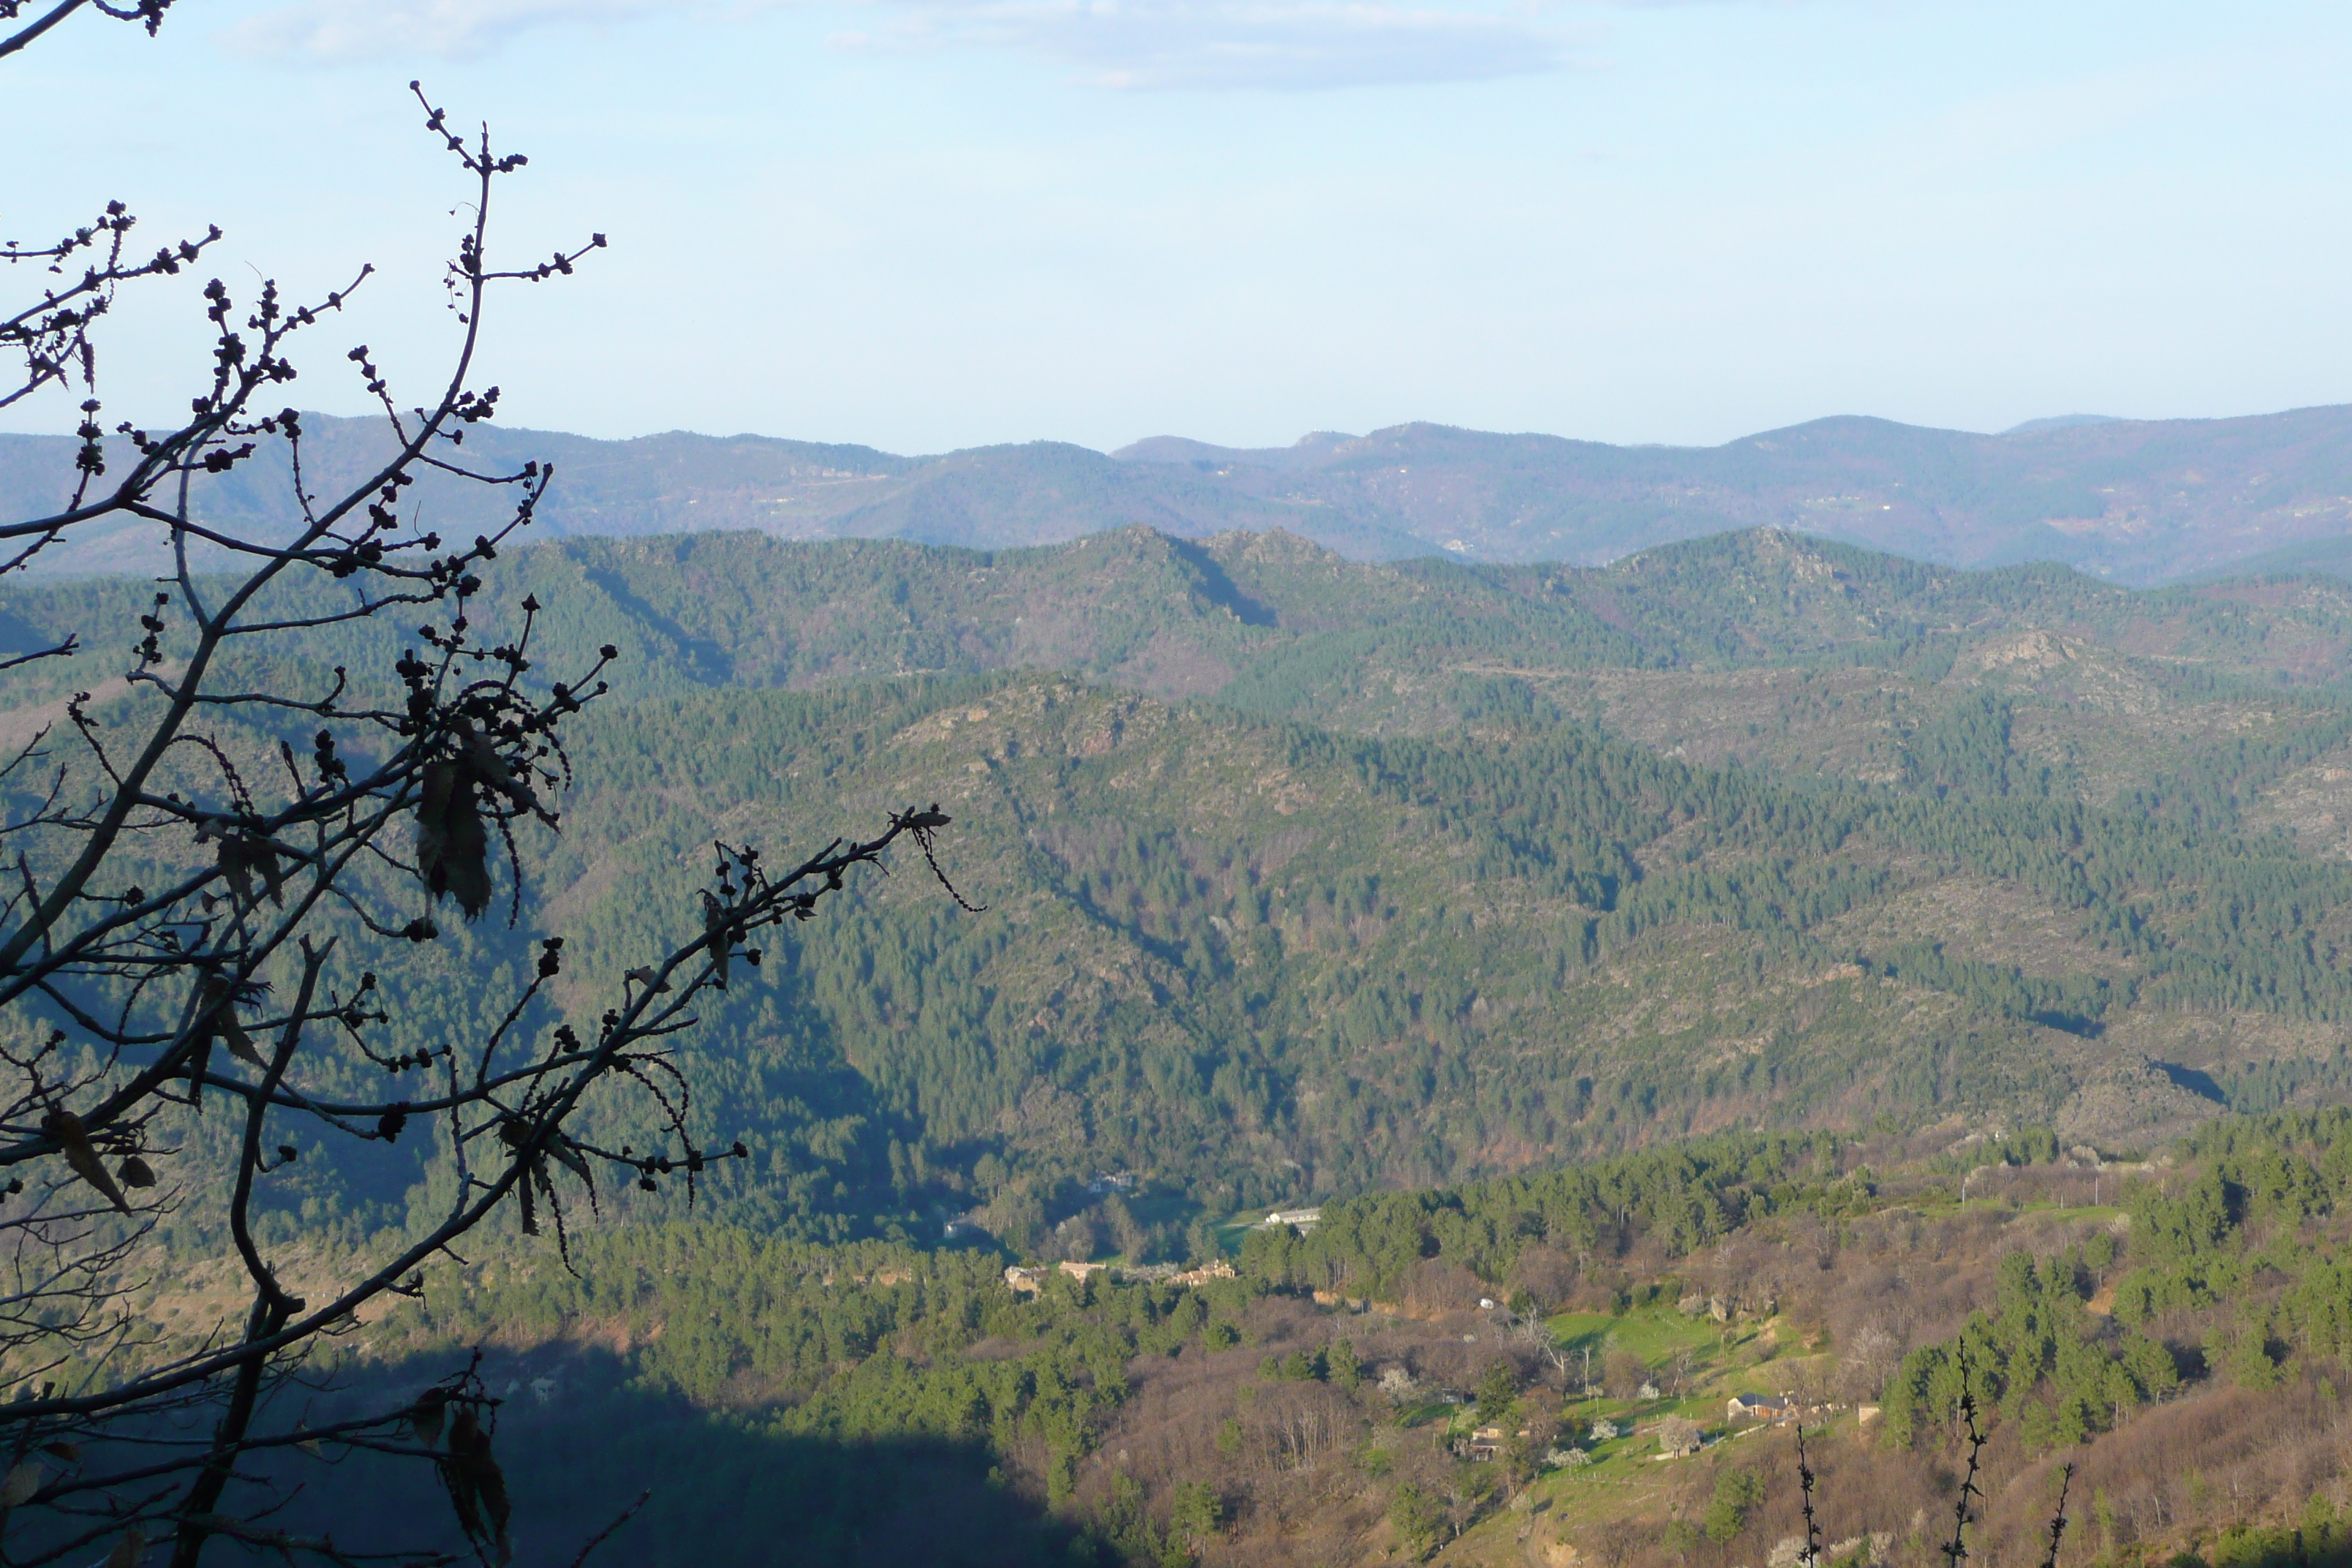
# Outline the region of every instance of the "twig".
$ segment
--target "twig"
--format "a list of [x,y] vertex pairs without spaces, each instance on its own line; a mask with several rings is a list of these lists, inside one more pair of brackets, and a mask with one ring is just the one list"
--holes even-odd
[[1940,1549],[1952,1568],[1958,1568],[1969,1556],[1964,1537],[1971,1499],[1979,1499],[1984,1495],[1977,1485],[1981,1451],[1986,1440],[1976,1420],[1976,1403],[1969,1384],[1964,1341],[1958,1359],[1961,1380],[1961,1394],[1958,1407],[1969,1435],[1969,1451],[1965,1475],[1955,1505],[1955,1526],[1952,1540]]
[[625,1525],[645,1507],[652,1496],[651,1489],[646,1489],[614,1519],[585,1543],[572,1560],[571,1568],[583,1568],[592,1552]]
[[2075,1465],[2070,1462],[2063,1467],[2055,1511],[2050,1524],[2048,1551],[2043,1561],[2042,1568],[2056,1568],[2061,1542],[2068,1522],[2066,1509],[2068,1495],[2076,1468]]
[[1801,1560],[1805,1568],[1815,1568],[1819,1559],[1820,1539],[1814,1500],[1815,1475],[1809,1466],[1804,1443],[1803,1425],[1801,1418],[1796,1426],[1796,1444],[1803,1516],[1806,1526],[1806,1542]]

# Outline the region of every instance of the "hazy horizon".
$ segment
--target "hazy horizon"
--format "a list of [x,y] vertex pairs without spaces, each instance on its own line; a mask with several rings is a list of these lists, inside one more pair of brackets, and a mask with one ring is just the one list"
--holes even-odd
[[[109,417],[182,407],[205,362],[195,291],[213,275],[247,297],[265,275],[314,299],[371,260],[380,271],[306,353],[294,402],[349,415],[363,405],[342,350],[369,342],[413,402],[450,337],[436,275],[464,191],[421,126],[406,82],[531,157],[493,223],[497,255],[526,263],[601,230],[613,241],[572,279],[509,295],[479,364],[513,424],[604,437],[669,428],[758,429],[929,453],[1050,435],[1104,450],[1158,430],[1244,448],[1413,419],[1610,441],[1706,446],[1847,409],[1931,427],[1994,431],[2072,408],[2152,419],[2352,399],[2352,308],[2336,267],[2352,211],[2342,165],[2352,15],[2326,6],[1723,4],[1142,0],[1059,9],[969,0],[809,0],[722,6],[657,0],[212,0],[173,11],[160,40],[122,26],[63,27],[12,85],[26,135],[0,233],[36,242],[119,196],[142,216],[142,245],[221,223],[227,236],[195,275],[126,297],[102,343]],[[79,393],[14,410],[5,428],[68,429]],[[198,100],[212,136],[187,136],[179,106]]]
[[[1445,420],[1410,418],[1349,430],[1326,425],[1306,429],[1290,437],[1244,445],[1210,440],[1181,430],[1162,429],[1098,445],[1049,433],[929,449],[893,447],[856,437],[820,437],[771,429],[674,426],[604,434],[500,418],[499,427],[513,433],[538,433],[618,443],[677,436],[720,441],[744,439],[867,448],[898,458],[939,458],[972,450],[1040,445],[1072,446],[1109,457],[1157,441],[1184,441],[1221,450],[1273,452],[1294,448],[1321,437],[1355,441],[1388,430],[1424,427],[1460,429],[1484,435],[1539,438],[1629,448],[1708,450],[1785,431],[1838,420],[1875,421],[1942,433],[1995,437],[2077,425],[2145,423],[2211,423],[2270,417],[2352,404],[2315,404],[2284,407],[2149,418],[2081,412],[2032,416],[1998,429],[1919,425],[1870,413],[1845,411],[1815,416],[1769,427],[1744,431],[1713,441],[1616,440],[1559,430],[1470,426]],[[305,416],[362,419],[381,416],[373,411],[341,412],[302,406]],[[0,428],[0,436],[67,436],[66,429]],[[136,414],[122,413],[119,416],[142,424]],[[160,426],[161,419],[143,422]]]

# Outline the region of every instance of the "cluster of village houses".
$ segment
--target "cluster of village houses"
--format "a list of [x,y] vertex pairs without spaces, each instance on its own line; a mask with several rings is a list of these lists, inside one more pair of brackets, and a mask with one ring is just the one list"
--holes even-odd
[[[1059,1272],[1081,1282],[1096,1274],[1107,1274],[1116,1282],[1162,1282],[1190,1287],[1235,1276],[1232,1266],[1220,1258],[1189,1270],[1172,1263],[1140,1265],[1064,1261],[1055,1266]],[[1255,1227],[1263,1229],[1288,1226],[1302,1231],[1311,1230],[1320,1218],[1320,1207],[1270,1211]],[[1051,1272],[1042,1267],[1007,1267],[1003,1278],[1015,1295],[1034,1294]],[[1090,1191],[1123,1186],[1133,1180],[1124,1174],[1097,1178],[1089,1186]]]
[[1195,1287],[1213,1280],[1234,1279],[1235,1271],[1230,1263],[1219,1258],[1194,1269],[1181,1269],[1175,1264],[1133,1265],[1063,1261],[1053,1268],[1012,1266],[1004,1269],[1004,1279],[1014,1295],[1034,1294],[1055,1271],[1082,1283],[1098,1273],[1118,1282],[1160,1282]]
[[[1739,1394],[1727,1400],[1726,1425],[1741,1429],[1727,1433],[1733,1436],[1800,1419],[1810,1420],[1843,1411],[1845,1405],[1828,1404],[1802,1404],[1794,1395]],[[1647,1428],[1658,1437],[1661,1451],[1653,1458],[1668,1459],[1696,1454],[1707,1440],[1699,1423],[1672,1414],[1655,1421]],[[1465,1459],[1479,1460],[1499,1458],[1510,1438],[1500,1423],[1478,1426],[1454,1444],[1454,1451]],[[1637,1426],[1629,1415],[1622,1423],[1604,1417],[1589,1423],[1588,1442],[1595,1445],[1634,1434]],[[1545,1461],[1551,1467],[1572,1467],[1591,1461],[1590,1446],[1550,1448]],[[1882,1414],[1877,1405],[1856,1406],[1858,1421],[1867,1425]],[[1644,1385],[1643,1396],[1656,1397],[1655,1388]],[[1447,1403],[1460,1403],[1460,1396],[1447,1396]],[[1516,1435],[1525,1438],[1529,1433],[1523,1428]]]
[[[1844,1409],[1843,1405],[1822,1404],[1804,1405],[1792,1395],[1740,1394],[1727,1400],[1726,1424],[1731,1426],[1748,1426],[1726,1435],[1735,1436],[1767,1426],[1824,1416]],[[1661,1452],[1653,1458],[1666,1459],[1696,1454],[1707,1441],[1703,1428],[1695,1420],[1670,1415],[1652,1423],[1647,1429],[1657,1436]],[[1454,1446],[1458,1456],[1475,1461],[1498,1458],[1511,1438],[1502,1425],[1491,1424],[1476,1427]],[[1622,1423],[1604,1417],[1589,1423],[1588,1441],[1594,1445],[1632,1435],[1637,1428],[1630,1415]],[[1554,1447],[1545,1456],[1548,1466],[1574,1466],[1591,1462],[1591,1447]],[[1866,1424],[1880,1415],[1879,1406],[1865,1405],[1857,1408],[1858,1419]],[[1644,1396],[1655,1397],[1655,1390],[1644,1387]],[[1523,1428],[1516,1435],[1524,1438],[1529,1434]]]
[[[1052,1271],[1041,1267],[1007,1267],[1003,1279],[1015,1295],[1035,1294],[1055,1270],[1081,1283],[1097,1273],[1119,1282],[1153,1281],[1192,1286],[1235,1277],[1231,1264],[1220,1259],[1186,1270],[1173,1264],[1128,1265],[1062,1261]],[[1726,1402],[1726,1425],[1747,1431],[1832,1414],[1844,1407],[1828,1405],[1803,1405],[1792,1394],[1736,1394]],[[1656,1458],[1668,1459],[1697,1453],[1706,1441],[1704,1429],[1685,1416],[1668,1415],[1651,1424],[1662,1448]],[[1769,1318],[1777,1302],[1740,1303],[1694,1292],[1679,1299],[1676,1309],[1685,1316],[1706,1316],[1726,1323],[1746,1310]],[[1510,1439],[1500,1423],[1478,1426],[1454,1445],[1457,1455],[1475,1461],[1497,1458]],[[1288,1226],[1306,1231],[1320,1220],[1319,1208],[1270,1211],[1259,1228]],[[1605,1417],[1589,1424],[1589,1442],[1595,1445],[1632,1434],[1636,1429],[1630,1415],[1623,1426]],[[1550,1448],[1545,1461],[1555,1468],[1591,1462],[1591,1447]],[[1858,1420],[1866,1424],[1880,1415],[1879,1406],[1865,1405],[1857,1408]],[[1452,1405],[1465,1403],[1465,1395],[1441,1390],[1440,1400]],[[1638,1392],[1642,1399],[1657,1399],[1660,1390],[1646,1383]],[[1481,1300],[1482,1308],[1494,1308],[1493,1300]]]

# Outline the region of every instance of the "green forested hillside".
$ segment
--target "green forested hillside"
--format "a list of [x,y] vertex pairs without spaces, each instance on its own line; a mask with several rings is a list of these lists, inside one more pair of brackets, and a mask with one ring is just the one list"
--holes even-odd
[[[721,686],[786,687],[1028,667],[1066,671],[1165,698],[1202,697],[1360,732],[1449,726],[1461,717],[1441,689],[1449,675],[1486,670],[1545,685],[1582,703],[1640,708],[1641,677],[1673,674],[1692,692],[1778,690],[1770,674],[1810,689],[1787,713],[1746,713],[1766,729],[1815,727],[1825,706],[1859,723],[1907,727],[1938,688],[1990,685],[2067,703],[2078,715],[2147,715],[2153,708],[2310,689],[2341,679],[2352,637],[2352,590],[2331,579],[2282,579],[2134,594],[2048,565],[1964,573],[1771,531],[1719,536],[1636,555],[1608,568],[1473,567],[1435,561],[1358,564],[1278,531],[1187,541],[1134,527],[1059,546],[982,552],[879,540],[794,544],[742,533],[554,542],[517,551],[499,563],[478,614],[494,621],[528,594],[545,605],[537,647],[559,660],[614,640],[629,654],[626,697],[667,696]],[[101,578],[11,592],[0,605],[0,652],[26,647],[56,628],[135,616],[146,591],[130,580]],[[308,644],[320,663],[354,659],[392,634],[379,628]],[[1876,706],[1861,697],[1855,671],[1873,672]]]
[[[576,782],[522,928],[453,930],[418,972],[383,964],[406,1044],[422,1047],[500,1005],[530,937],[565,934],[571,961],[553,1008],[527,1024],[593,1019],[624,970],[693,923],[692,887],[713,837],[799,848],[917,800],[954,814],[950,865],[987,913],[961,913],[906,878],[871,882],[784,944],[680,1048],[701,1124],[754,1152],[713,1183],[723,1214],[817,1238],[880,1234],[933,1242],[958,1214],[1023,1250],[1182,1252],[1194,1219],[1259,1204],[1464,1179],[1720,1129],[2053,1125],[2066,1142],[2138,1147],[2231,1104],[2257,1109],[2351,1091],[2352,711],[2341,689],[2352,608],[2332,585],[2294,581],[2133,595],[2048,568],[1958,574],[1766,532],[1700,542],[1593,571],[1358,566],[1276,534],[1188,543],[1135,530],[1053,550],[987,554],[884,544],[786,545],[746,536],[558,544],[503,559],[477,616],[508,626],[526,593],[545,605],[531,647],[538,677],[560,679],[607,637],[623,649],[618,685],[576,733]],[[413,1183],[443,1179],[423,1150],[285,1183],[289,1211],[395,1219]],[[247,674],[283,683],[383,679],[397,637],[296,646]],[[97,583],[15,593],[3,606],[23,638],[108,616],[128,589]],[[36,667],[13,691],[12,734],[60,716],[58,668]],[[139,723],[97,652],[63,670],[112,725]],[[223,737],[261,757],[264,732]]]
[[[781,932],[674,1043],[686,1117],[708,1146],[745,1145],[682,1194],[565,1188],[565,1245],[491,1227],[392,1314],[360,1326],[311,1412],[422,1385],[485,1346],[525,1563],[559,1568],[642,1487],[656,1492],[625,1548],[635,1562],[1375,1563],[1753,1568],[1800,1528],[1780,1436],[1728,1440],[1726,1395],[1802,1390],[1843,1406],[1818,1453],[1843,1563],[1933,1568],[1937,1548],[1912,1512],[1952,1474],[1948,1419],[1963,1353],[1990,1409],[1988,1556],[2022,1558],[2061,1457],[2084,1456],[2084,1535],[2116,1568],[2196,1552],[2215,1568],[2340,1563],[2348,1551],[2336,1360],[2352,1342],[2342,1223],[2352,1041],[2352,596],[2324,580],[2284,579],[2133,595],[2047,567],[1958,574],[1769,532],[1696,542],[1595,570],[1356,565],[1280,534],[1185,542],[1135,529],[1048,551],[984,552],[723,536],[562,543],[504,555],[467,613],[504,639],[533,600],[530,679],[567,680],[614,643],[614,685],[571,725],[562,827],[521,843],[534,887],[421,946],[346,931],[325,979],[343,995],[376,972],[392,1066],[322,1054],[295,1091],[342,1100],[489,1027],[560,934],[562,973],[515,1024],[516,1051],[595,1022],[631,967],[696,930],[712,839],[803,853],[919,802],[953,816],[940,849],[973,914],[905,860]],[[289,1119],[295,1157],[268,1173],[259,1244],[305,1292],[452,1193],[456,1163],[424,1128],[331,1159]],[[134,739],[152,698],[117,677],[143,589],[102,580],[10,592],[0,644],[82,630],[89,652],[1,677],[0,737],[29,740],[79,692],[110,748]],[[152,1355],[217,1331],[213,1199],[228,1120],[206,1112],[157,1128],[181,1198],[122,1281]],[[280,692],[381,688],[413,629],[392,625],[233,654],[233,679]],[[252,789],[274,788],[306,716],[248,709],[212,737]],[[442,1517],[424,1472],[355,1482],[323,1529]],[[1014,1290],[1009,1261],[1170,1265]],[[606,1148],[637,1143],[645,1105],[591,1103],[579,1129]],[[400,919],[434,911],[404,871],[359,873]],[[1724,1439],[1681,1466],[1651,1460],[1669,1419]],[[158,783],[210,800],[217,773],[194,754]],[[1307,1231],[1240,1223],[1294,1202],[1322,1205]],[[297,1479],[310,1457],[287,1453],[254,1483]],[[1167,1275],[1229,1256],[1238,1275]],[[66,747],[56,788],[89,787]]]
[[[1969,1554],[2007,1563],[2045,1552],[2061,1466],[2069,1467],[2067,1558],[2120,1568],[2334,1568],[2352,1556],[2343,1392],[2352,1339],[2346,1202],[2352,1196],[2352,1111],[2222,1118],[2147,1164],[2101,1164],[2064,1152],[2046,1128],[1997,1141],[1727,1134],[1531,1175],[1327,1205],[1312,1229],[1253,1228],[1227,1278],[1050,1272],[1028,1292],[1010,1289],[992,1254],[868,1243],[818,1247],[723,1225],[642,1226],[598,1232],[562,1268],[547,1251],[515,1247],[436,1269],[432,1289],[370,1332],[353,1391],[425,1373],[475,1345],[507,1398],[499,1439],[517,1493],[520,1561],[554,1564],[640,1486],[654,1498],[625,1540],[633,1562],[821,1563],[876,1549],[945,1563],[1277,1565],[1433,1561],[1465,1568],[1604,1557],[1638,1568],[1733,1568],[1801,1546],[1811,1503],[1829,1559],[1877,1568],[1929,1568],[1941,1559],[1967,1439],[1958,1411],[1965,1386],[1983,1436]],[[1813,1495],[1800,1493],[1791,1434],[1726,1405],[1728,1394],[1792,1395],[1804,1412]],[[359,1488],[360,1517],[434,1518],[418,1478]],[[1664,1464],[1659,1440],[1681,1423],[1700,1446]]]
[[[802,996],[720,1024],[748,1043],[696,1052],[713,1107],[761,1091],[717,1085],[760,1058],[751,1040],[784,1038],[857,1098],[808,1107],[840,1139],[857,1118],[869,1172],[936,1169],[945,1149],[993,1152],[1003,1170],[1078,1178],[1089,1165],[1151,1170],[1223,1205],[1447,1177],[1762,1117],[1786,1122],[2060,1116],[2119,1068],[2094,1037],[2114,1013],[2252,1009],[2328,1027],[2346,1005],[2321,912],[2352,901],[2352,869],[2305,864],[2284,840],[2175,826],[2158,812],[1775,781],[1750,770],[1690,770],[1528,705],[1520,731],[1476,744],[1350,740],[1209,710],[1182,711],[1035,677],[884,694],[647,705],[606,718],[593,752],[613,790],[580,808],[568,846],[617,846],[602,868],[583,855],[579,887],[612,878],[640,891],[588,903],[571,925],[593,950],[638,959],[657,868],[693,852],[692,824],[776,830],[814,808],[812,783],[852,814],[933,781],[961,825],[960,875],[993,907],[975,921],[894,887],[798,945],[774,982]],[[1969,956],[1916,929],[1857,930],[1874,911],[1926,884],[1969,878],[2046,908],[2110,973],[2038,973]]]

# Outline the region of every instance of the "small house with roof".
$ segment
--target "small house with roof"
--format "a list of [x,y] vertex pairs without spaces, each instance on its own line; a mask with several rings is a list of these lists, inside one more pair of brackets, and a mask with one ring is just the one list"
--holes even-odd
[[1786,1395],[1735,1394],[1727,1402],[1727,1419],[1731,1421],[1754,1420],[1775,1422],[1784,1420],[1796,1414],[1797,1406],[1793,1399]]
[[[1474,1460],[1493,1460],[1500,1456],[1508,1442],[1505,1429],[1499,1423],[1476,1426],[1459,1446],[1457,1451],[1465,1458]],[[1523,1438],[1530,1435],[1523,1428],[1517,1435]]]

